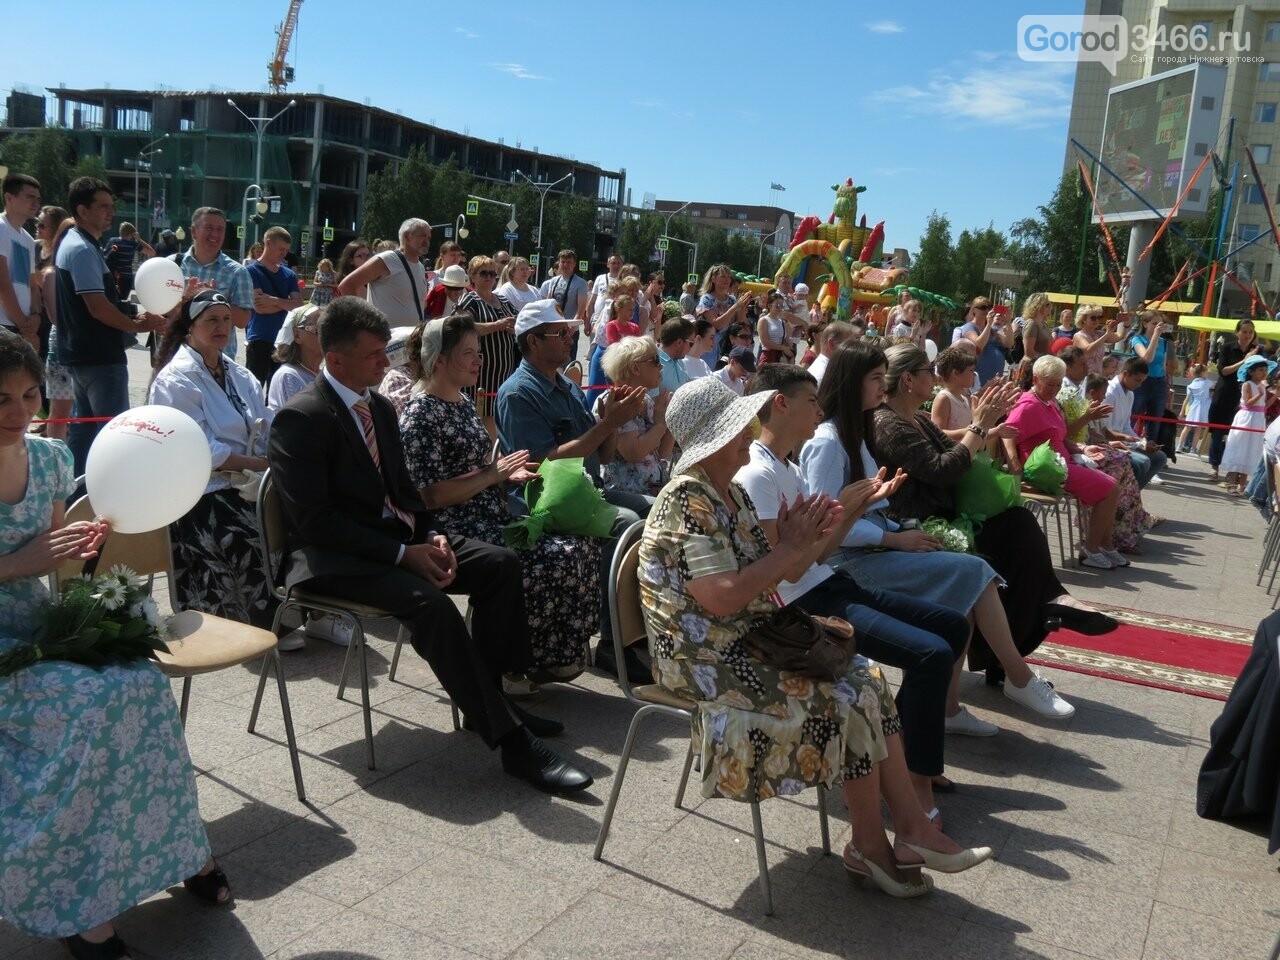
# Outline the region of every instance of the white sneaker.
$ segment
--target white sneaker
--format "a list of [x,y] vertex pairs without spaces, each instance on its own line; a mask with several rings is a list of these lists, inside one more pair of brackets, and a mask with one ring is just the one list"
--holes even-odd
[[968,711],[966,707],[961,706],[958,713],[953,716],[946,717],[944,723],[945,732],[959,735],[979,737],[988,737],[995,736],[999,731],[998,726],[993,723],[977,718]]
[[1003,688],[1005,696],[1025,706],[1041,716],[1050,719],[1066,719],[1072,717],[1076,709],[1057,694],[1053,688],[1052,684],[1033,672],[1031,679],[1024,688],[1017,688],[1010,680],[1006,680]]
[[1114,567],[1128,567],[1132,563],[1118,551],[1113,549],[1103,549],[1101,552],[1105,555],[1107,559],[1111,561]]
[[305,648],[305,639],[303,633],[297,630],[293,630],[278,639],[277,644],[277,649],[282,652],[287,652],[299,650]]
[[1162,486],[1165,482],[1157,473],[1148,480],[1148,486]]
[[1104,552],[1093,553],[1085,550],[1080,555],[1079,562],[1082,566],[1100,569],[1109,570],[1113,569],[1115,565]]
[[341,647],[349,647],[353,633],[353,629],[350,623],[332,614],[325,614],[318,617],[312,615],[309,619],[304,634],[308,637],[324,640]]

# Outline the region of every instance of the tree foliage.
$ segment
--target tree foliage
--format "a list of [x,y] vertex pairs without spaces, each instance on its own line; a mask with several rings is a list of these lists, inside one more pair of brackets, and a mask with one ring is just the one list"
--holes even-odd
[[935,210],[928,217],[925,231],[920,240],[919,250],[913,259],[909,277],[911,285],[936,293],[947,295],[956,288],[955,253],[951,238],[951,227],[949,218]]
[[986,228],[961,231],[954,245],[952,276],[953,285],[950,291],[942,291],[961,303],[987,291],[989,285],[985,278],[986,260],[1003,258],[1008,247],[1007,238],[989,223]]
[[58,128],[47,127],[31,133],[14,134],[0,143],[0,162],[9,168],[10,172],[20,172],[32,176],[40,182],[43,203],[66,206],[69,184],[73,177],[74,150],[72,140],[66,131]]

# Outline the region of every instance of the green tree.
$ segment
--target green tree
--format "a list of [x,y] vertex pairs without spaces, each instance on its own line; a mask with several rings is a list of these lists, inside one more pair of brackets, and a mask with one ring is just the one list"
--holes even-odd
[[65,130],[50,127],[41,129],[33,133],[16,134],[0,142],[0,160],[10,171],[28,174],[40,182],[43,202],[65,206],[67,202],[67,188],[72,178],[73,149],[71,139]]
[[[1009,253],[1014,265],[1028,273],[1022,292],[1044,291],[1075,292],[1080,262],[1081,236],[1085,233],[1085,265],[1079,292],[1098,295],[1111,292],[1110,281],[1099,278],[1099,261],[1097,251],[1103,240],[1102,232],[1095,224],[1084,224],[1092,209],[1087,191],[1081,186],[1078,173],[1071,171],[1062,176],[1048,204],[1038,207],[1038,216],[1017,221],[1011,228],[1012,242]],[[1127,245],[1127,231],[1111,229],[1119,258],[1125,257],[1123,247]]]
[[[1007,248],[1007,241],[1003,234],[995,229],[993,223],[984,228],[971,230],[963,229],[955,241],[953,253],[952,287],[950,292],[941,291],[959,301],[965,301],[985,291],[988,287],[985,277],[986,260],[1002,258]],[[914,269],[911,277],[913,285],[925,286],[916,282]]]
[[944,295],[956,290],[955,255],[951,238],[951,227],[949,218],[935,210],[928,217],[925,231],[921,238],[918,252],[912,262],[910,273],[910,285]]
[[390,165],[369,177],[366,186],[363,221],[360,225],[361,235],[371,242],[376,238],[397,238],[400,223],[412,216],[423,216],[431,207],[434,167],[427,162],[425,154],[420,147],[414,147],[406,158],[400,162],[398,169]]

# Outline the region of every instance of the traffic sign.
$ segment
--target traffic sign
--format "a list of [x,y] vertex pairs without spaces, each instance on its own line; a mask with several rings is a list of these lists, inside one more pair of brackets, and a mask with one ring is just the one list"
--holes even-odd
[[237,227],[237,234],[236,232],[237,239],[243,239],[245,235],[244,226],[239,224]]
[[587,272],[589,268],[589,260],[578,260],[578,270],[583,273]]
[[478,216],[479,210],[479,201],[471,200],[466,201],[465,214],[468,216]]
[[537,268],[539,261],[539,255],[536,253],[531,255],[528,259],[531,266]]
[[665,237],[660,237],[657,241],[657,249],[660,251],[667,251],[669,248],[669,240]]
[[302,231],[300,241],[302,247],[308,247],[311,241],[311,235],[310,231]]
[[696,273],[689,273],[687,276],[687,282],[692,283],[697,283],[699,280],[699,275]]
[[323,240],[327,242],[334,240],[335,233],[332,227],[327,226],[323,228]]
[[515,241],[519,239],[518,233],[512,230],[504,233],[504,239],[510,241]]
[[519,225],[517,221],[513,218],[505,224],[507,232],[513,233],[517,231]]

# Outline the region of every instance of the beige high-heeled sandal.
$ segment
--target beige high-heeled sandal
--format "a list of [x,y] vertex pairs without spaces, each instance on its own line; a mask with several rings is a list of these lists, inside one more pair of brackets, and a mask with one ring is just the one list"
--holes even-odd
[[[920,874],[918,881],[896,881],[873,861],[863,856],[851,840],[843,851],[842,858],[845,868],[849,873],[863,879],[864,885],[869,882],[886,894],[895,898],[906,899],[922,896],[930,892],[934,885],[932,879],[924,874]],[[910,869],[925,866],[922,864],[898,865]]]

